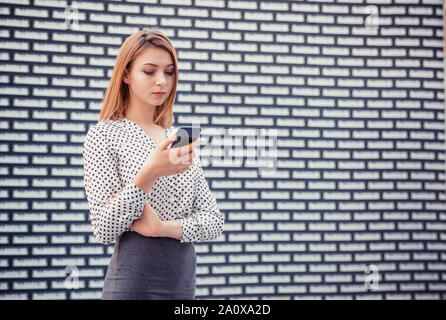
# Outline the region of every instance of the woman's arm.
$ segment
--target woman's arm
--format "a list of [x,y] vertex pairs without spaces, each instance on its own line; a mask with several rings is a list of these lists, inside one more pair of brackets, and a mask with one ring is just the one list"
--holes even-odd
[[[123,188],[119,176],[119,166],[117,157],[111,146],[106,128],[101,124],[90,128],[85,138],[83,149],[84,179],[86,197],[89,205],[90,220],[93,228],[93,235],[103,244],[108,244],[116,240],[119,235],[128,230],[133,221],[139,218],[143,211],[145,202],[149,199],[148,191],[150,191],[152,179],[147,178],[144,184],[140,184],[137,180],[129,182]],[[105,201],[115,192],[116,197],[109,202]]]
[[161,221],[156,213],[152,207],[146,202],[143,212],[140,218],[134,221],[130,228],[131,229],[140,234],[147,237],[166,237],[178,239],[182,239],[182,227],[181,223],[177,220],[165,221]]
[[192,242],[210,240],[214,240],[222,234],[224,227],[224,218],[217,205],[216,199],[210,189],[199,161],[198,156],[195,161],[198,171],[195,179],[194,194],[195,195],[191,211],[187,217],[179,219],[183,229],[183,235],[180,242]]
[[[135,220],[130,227],[130,229],[144,236],[149,237],[165,237],[174,238],[179,240],[183,237],[182,230],[182,226],[179,220],[161,221],[152,207],[146,202],[142,213],[139,219]],[[106,201],[111,202],[116,195],[113,195],[113,197]]]

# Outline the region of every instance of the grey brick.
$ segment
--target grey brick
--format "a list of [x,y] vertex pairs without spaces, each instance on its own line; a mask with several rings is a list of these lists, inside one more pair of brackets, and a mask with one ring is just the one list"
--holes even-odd
[[312,232],[313,233],[306,232],[304,233],[293,233],[293,241],[321,241],[321,234]]
[[286,254],[262,254],[261,259],[262,262],[289,262],[290,260],[290,255]]
[[102,246],[88,246],[83,247],[75,246],[71,246],[70,249],[70,254],[73,255],[99,255],[104,253],[104,250]]
[[[418,281],[438,281],[439,279],[439,275],[436,273],[414,273],[413,276],[413,280]],[[421,265],[423,264],[419,263],[417,264],[423,266]],[[412,270],[416,270],[414,267]],[[407,268],[406,266],[407,270],[410,270]],[[424,268],[425,267],[421,268],[424,269]],[[402,269],[401,266],[400,268]]]
[[4,279],[19,278],[28,278],[28,272],[25,270],[0,270],[0,279]]
[[304,264],[298,264],[294,263],[292,264],[279,264],[277,268],[277,270],[278,272],[287,273],[306,272],[307,270],[306,265]]
[[313,231],[332,231],[336,230],[336,224],[334,223],[316,223],[310,222],[308,226],[308,230]]
[[293,278],[293,282],[298,283],[317,283],[322,282],[322,278],[321,275],[294,275]]
[[229,279],[229,284],[255,284],[259,283],[259,277],[257,276],[251,275],[249,276],[242,275],[238,276],[230,276]]
[[257,254],[236,254],[238,255],[231,254],[229,257],[228,261],[231,263],[242,263],[246,262],[249,263],[258,262],[259,260],[259,258]]
[[440,294],[430,293],[415,293],[414,295],[414,299],[417,300],[425,299],[426,300],[440,300]]
[[281,252],[282,251],[287,252],[291,252],[302,251],[300,252],[306,251],[306,244],[283,244],[279,243],[277,246],[277,251]]
[[291,281],[291,276],[289,275],[266,275],[261,277],[261,283],[290,283]]
[[28,252],[28,248],[22,247],[15,247],[9,248],[5,247],[7,248],[0,248],[0,256],[14,256],[16,255],[27,256],[29,251]]
[[263,264],[261,265],[246,265],[245,269],[245,273],[262,273],[260,274],[266,273],[270,273],[274,272],[274,265],[267,264]]
[[289,7],[287,2],[283,3],[272,1],[268,2],[260,2],[260,10],[264,10],[283,11],[289,11]]
[[78,299],[82,300],[91,299],[100,299],[101,295],[101,291],[95,291],[97,292],[91,291],[82,291],[78,290],[76,291],[72,291],[70,294],[70,299]]
[[4,294],[0,294],[0,299],[5,300],[27,300],[28,298],[26,293],[6,293]]
[[12,284],[12,289],[15,290],[42,290],[47,289],[47,283],[43,281],[14,281]]
[[330,251],[331,252],[336,251],[336,244],[309,244],[309,251],[318,252]]
[[215,277],[209,276],[205,277],[201,276],[198,276],[196,280],[198,286],[199,285],[220,285],[224,285],[226,284],[226,280],[225,277]]
[[352,255],[350,254],[324,254],[324,261],[328,262],[347,261],[352,261]]
[[280,293],[286,294],[287,293],[306,293],[307,291],[307,289],[305,285],[279,285],[277,290],[279,294]]
[[275,291],[274,286],[246,286],[245,290],[246,294],[270,294],[275,293]]
[[342,251],[365,251],[366,249],[366,244],[362,243],[352,243],[348,244],[343,243],[339,244],[339,250]]
[[397,233],[395,232],[384,232],[384,240],[409,240],[409,234],[404,232]]
[[63,257],[59,258],[52,258],[51,261],[51,266],[64,266],[62,267],[71,266],[84,266],[85,264],[85,262],[83,258],[66,258]]
[[337,292],[337,286],[335,285],[310,285],[309,292],[314,293],[333,293]]
[[241,231],[242,229],[242,224],[240,223],[236,223],[226,222],[225,225],[225,231]]
[[248,234],[229,234],[229,238],[228,236],[229,241],[233,242],[234,241],[241,241],[246,242],[255,241],[259,241],[259,235],[257,234],[250,233]]
[[198,255],[197,258],[198,263],[203,264],[212,264],[225,263],[226,261],[225,256],[221,255],[205,255],[207,256],[202,255]]
[[296,262],[301,262],[299,261],[306,262],[320,262],[321,260],[321,255],[319,254],[294,254],[293,257],[293,261]]
[[47,259],[43,258],[13,258],[12,261],[12,266],[15,267],[44,267],[48,266]]
[[44,244],[48,243],[47,238],[46,236],[40,236],[34,235],[36,236],[28,235],[26,236],[13,236],[12,240],[12,244]]
[[246,244],[245,247],[245,251],[248,252],[270,252],[274,251],[274,245],[270,244]]
[[[306,226],[305,223],[279,222],[277,225],[277,230],[284,231],[286,230],[291,231],[301,231],[306,230]],[[299,234],[300,235],[293,234],[293,239],[295,239],[297,237],[302,236]],[[320,239],[320,237],[317,238]]]
[[197,266],[197,267],[196,271],[197,275],[205,274],[209,274],[210,272],[210,267],[206,266]]
[[352,235],[347,233],[325,233],[324,236],[324,241],[351,241],[352,239]]
[[389,294],[385,294],[385,299],[388,300],[409,300],[411,299],[411,295],[409,294],[393,294],[387,293]]
[[224,287],[216,287],[212,288],[212,295],[238,295],[242,294],[242,287],[238,286],[228,286]]

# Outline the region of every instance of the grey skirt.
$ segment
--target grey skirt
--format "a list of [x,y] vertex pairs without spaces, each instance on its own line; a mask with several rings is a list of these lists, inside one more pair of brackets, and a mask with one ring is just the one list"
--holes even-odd
[[145,237],[135,232],[125,232],[117,239],[112,257],[106,273],[102,295],[102,299],[137,300],[191,300],[195,299],[196,269],[196,255],[193,243],[182,243],[177,239],[161,237]]

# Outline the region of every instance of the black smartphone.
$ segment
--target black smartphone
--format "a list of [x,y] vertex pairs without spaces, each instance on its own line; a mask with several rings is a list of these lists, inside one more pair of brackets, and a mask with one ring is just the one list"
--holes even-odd
[[191,143],[200,137],[201,128],[197,126],[182,126],[177,130],[176,140],[171,144],[170,148],[174,148],[181,147],[187,145]]

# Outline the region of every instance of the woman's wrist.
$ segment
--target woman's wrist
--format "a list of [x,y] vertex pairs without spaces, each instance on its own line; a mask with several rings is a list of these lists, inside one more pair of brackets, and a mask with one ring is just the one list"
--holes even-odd
[[156,181],[159,177],[156,173],[156,172],[153,168],[148,166],[149,167],[143,167],[137,174],[134,179],[134,184],[137,186],[146,193],[149,193]]
[[179,240],[182,238],[183,234],[182,225],[179,220],[171,220],[167,221],[162,221],[161,227],[162,226],[161,230],[160,237],[165,237],[174,238]]

